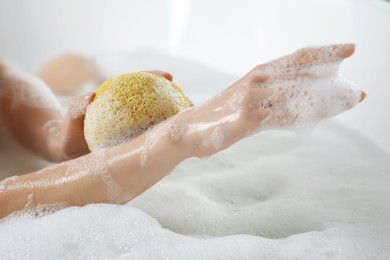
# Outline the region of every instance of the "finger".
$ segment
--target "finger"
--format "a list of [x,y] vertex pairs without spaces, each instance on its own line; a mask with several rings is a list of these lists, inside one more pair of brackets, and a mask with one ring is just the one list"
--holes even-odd
[[303,73],[280,73],[270,76],[270,82],[274,83],[276,81],[293,81],[293,80],[309,78],[313,76],[313,73],[305,72],[301,72]]
[[360,102],[362,102],[367,96],[367,94],[366,93],[362,91],[360,95],[359,103]]
[[87,144],[84,137],[84,120],[87,107],[93,100],[96,94],[92,92],[86,95],[78,97],[73,98],[70,102],[68,111],[65,118],[64,126],[62,136],[62,144],[64,156],[67,158],[74,158],[80,156],[89,152]]
[[162,71],[156,70],[152,70],[154,71],[144,71],[146,72],[157,75],[161,76],[165,78],[170,81],[174,80],[173,79],[173,77],[170,73]]
[[186,95],[185,97],[189,103],[191,108],[192,106],[193,108],[194,104]]
[[95,96],[95,92],[91,92],[85,95],[72,98],[69,103],[68,108],[67,116],[71,121],[78,120],[79,118],[84,116],[86,111],[87,106],[92,102]]
[[305,48],[299,50],[292,54],[292,61],[305,66],[309,66],[320,63],[326,63],[337,62],[351,56],[354,52],[355,48],[355,44],[338,44],[336,45],[332,45],[319,47]]
[[288,81],[292,81],[310,78],[315,76],[313,73],[305,72],[287,73],[283,72],[285,73],[278,73],[266,75],[258,72],[256,76],[252,76],[251,79],[247,80],[247,82],[244,82],[247,86],[255,88],[260,88],[264,89],[274,85],[282,84],[282,82],[287,82],[288,85]]
[[270,76],[262,73],[260,73],[254,68],[248,73],[243,77],[236,82],[225,90],[226,91],[236,91],[236,89],[240,89],[242,85],[243,86],[247,86],[249,88],[262,88],[266,86]]
[[311,47],[300,49],[291,54],[261,65],[260,65],[255,68],[259,71],[265,71],[269,70],[275,73],[282,72],[280,71],[287,72],[293,71],[296,69],[311,67],[317,65],[342,61],[344,59],[350,57],[354,53],[355,49],[355,44],[335,44],[337,45],[332,45],[317,47]]
[[[173,79],[173,76],[169,73],[162,71],[155,70],[153,71],[144,71],[146,72],[157,75],[161,76],[165,78],[170,81],[174,80]],[[191,107],[194,106],[193,102],[187,97],[186,97],[188,101],[189,102]]]

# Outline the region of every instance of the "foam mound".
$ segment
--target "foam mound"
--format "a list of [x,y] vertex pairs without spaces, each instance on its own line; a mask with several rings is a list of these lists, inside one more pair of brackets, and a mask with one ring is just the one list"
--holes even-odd
[[150,127],[168,118],[189,107],[190,103],[180,88],[174,83],[160,76],[145,72],[131,72],[107,79],[102,85],[97,88],[95,99],[87,108],[84,127],[84,134],[90,150],[97,150],[102,148],[109,147],[130,139],[138,135]]

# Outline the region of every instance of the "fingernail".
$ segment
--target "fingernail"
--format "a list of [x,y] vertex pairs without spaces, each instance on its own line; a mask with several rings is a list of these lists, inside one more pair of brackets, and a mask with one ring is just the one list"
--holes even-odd
[[360,95],[360,99],[359,102],[362,102],[367,96],[367,94],[366,93],[362,91]]
[[90,93],[72,98],[69,102],[68,105],[68,113],[70,117],[72,120],[80,118],[82,116],[84,116],[88,105],[92,102],[92,97],[94,96],[94,92],[90,92]]
[[89,104],[93,101],[95,97],[95,93],[93,92],[91,92],[85,95],[84,96],[83,101],[84,99],[84,103],[88,105]]
[[94,93],[95,92],[90,92],[84,95],[84,99],[90,99]]
[[347,58],[351,56],[354,53],[355,49],[355,44],[349,43],[345,44],[342,44],[341,49],[339,55],[339,56],[343,58]]

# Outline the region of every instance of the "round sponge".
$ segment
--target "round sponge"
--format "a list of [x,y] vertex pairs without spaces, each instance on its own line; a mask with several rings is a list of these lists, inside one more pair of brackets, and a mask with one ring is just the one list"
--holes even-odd
[[96,89],[96,95],[92,103],[88,106],[85,117],[84,126],[84,135],[90,150],[96,150],[112,146],[135,137],[150,127],[168,118],[189,107],[190,103],[180,88],[174,83],[160,76],[145,72],[131,72],[107,79],[103,84]]

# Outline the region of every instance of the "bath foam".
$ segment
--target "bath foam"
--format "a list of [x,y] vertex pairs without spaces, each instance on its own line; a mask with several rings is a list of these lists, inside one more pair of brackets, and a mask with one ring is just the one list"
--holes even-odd
[[94,100],[87,108],[85,120],[85,137],[90,149],[95,150],[115,145],[138,135],[145,130],[189,107],[190,103],[181,90],[176,84],[160,76],[144,72],[134,72],[120,75],[106,80],[96,91],[96,95]]
[[42,217],[48,214],[51,214],[62,209],[66,208],[70,206],[68,203],[63,202],[48,204],[35,204],[33,198],[33,194],[29,194],[26,204],[24,208],[18,211],[14,212],[2,219],[0,219],[0,223],[6,221],[10,219],[24,217],[31,218]]
[[265,65],[264,68],[259,70],[259,73],[269,77],[268,81],[261,85],[261,87],[274,89],[275,93],[273,97],[260,102],[258,106],[265,109],[270,109],[271,114],[262,124],[262,129],[290,129],[298,132],[302,127],[313,125],[324,119],[330,118],[353,107],[364,99],[366,95],[363,91],[359,90],[352,82],[342,77],[338,72],[341,62],[338,56],[340,51],[333,46],[329,46],[325,50],[321,51],[315,48],[306,49],[304,53],[308,56],[309,62],[303,65],[300,60],[296,58],[303,54],[301,49],[293,54],[271,62]]
[[[351,83],[338,75],[334,75],[336,76],[323,78],[322,77],[298,80],[291,80],[275,83],[270,87],[275,89],[279,97],[270,98],[270,104],[272,104],[271,112],[271,116],[266,119],[262,124],[262,129],[299,129],[299,127],[311,124],[315,124],[324,119],[330,118],[351,108],[361,101],[361,91],[353,87]],[[266,101],[264,106],[268,106]],[[281,102],[278,100],[287,100]]]
[[145,166],[148,160],[150,147],[161,137],[161,133],[167,129],[169,129],[171,136],[172,140],[177,140],[178,136],[176,135],[180,132],[173,131],[172,133],[170,128],[175,129],[175,126],[171,127],[169,123],[165,121],[150,128],[146,133],[144,144],[141,149],[140,164],[141,168]]
[[216,150],[220,150],[221,146],[222,147],[224,139],[224,134],[221,129],[220,127],[215,127],[213,131],[211,137],[211,142]]

